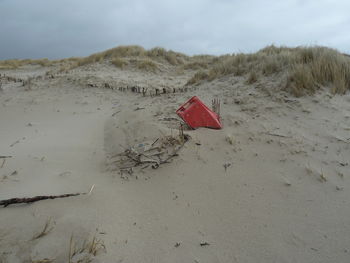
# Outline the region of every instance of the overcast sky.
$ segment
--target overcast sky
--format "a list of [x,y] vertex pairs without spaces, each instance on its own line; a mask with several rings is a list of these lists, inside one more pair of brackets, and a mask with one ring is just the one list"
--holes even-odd
[[326,45],[350,54],[350,0],[171,0],[53,0],[0,0],[0,59],[21,58],[60,58],[74,56],[84,56],[120,45],[138,44],[148,49],[157,46],[189,54],[219,54],[239,52],[253,52],[269,44],[293,46],[302,45]]

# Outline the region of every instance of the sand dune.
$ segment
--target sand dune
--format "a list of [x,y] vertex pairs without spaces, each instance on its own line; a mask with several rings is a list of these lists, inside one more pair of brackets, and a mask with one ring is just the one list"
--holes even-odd
[[[0,154],[13,157],[0,159],[0,200],[15,197],[86,192],[94,185],[94,191],[89,195],[42,201],[27,205],[15,205],[0,209],[0,262],[178,262],[348,262],[350,255],[349,165],[350,161],[350,94],[335,95],[326,87],[319,88],[313,96],[296,97],[280,88],[275,76],[266,76],[251,84],[247,84],[247,77],[234,74],[222,75],[210,81],[204,80],[195,85],[184,86],[196,71],[188,68],[179,73],[179,66],[158,60],[156,72],[133,66],[132,62],[123,68],[117,68],[106,60],[62,70],[60,65],[26,65],[12,70],[0,70],[2,86],[0,93]],[[213,98],[221,99],[222,130],[201,129],[184,131],[190,138],[173,158],[156,169],[140,166],[126,172],[121,171],[113,156],[137,145],[148,145],[159,138],[178,135],[179,119],[175,113],[176,109],[193,95],[197,95],[209,106]],[[33,77],[29,84],[17,80]],[[143,95],[142,88],[148,89]]]

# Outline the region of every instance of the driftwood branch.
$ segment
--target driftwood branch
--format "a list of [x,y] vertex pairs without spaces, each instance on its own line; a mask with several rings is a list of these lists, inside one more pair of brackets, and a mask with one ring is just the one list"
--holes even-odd
[[48,195],[38,196],[27,198],[14,198],[3,200],[0,201],[0,207],[1,205],[5,207],[6,207],[12,204],[17,204],[24,203],[28,204],[29,203],[33,203],[38,201],[50,199],[63,198],[75,196],[82,195],[90,194],[92,191],[94,187],[94,185],[93,185],[88,193],[74,193],[59,195]]
[[63,198],[73,196],[77,196],[82,194],[80,193],[76,193],[74,194],[65,194],[61,195],[43,196],[37,196],[29,198],[13,198],[5,200],[0,201],[0,205],[6,207],[12,204],[27,203],[27,204],[30,203],[36,202],[42,200],[50,199]]

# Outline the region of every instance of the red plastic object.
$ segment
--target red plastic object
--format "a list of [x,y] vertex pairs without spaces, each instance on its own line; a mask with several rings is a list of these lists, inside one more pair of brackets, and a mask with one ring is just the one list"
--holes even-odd
[[194,96],[181,106],[176,112],[191,128],[196,129],[194,128],[204,127],[216,129],[221,129],[222,125],[220,121],[220,117],[214,112],[207,107],[198,97]]

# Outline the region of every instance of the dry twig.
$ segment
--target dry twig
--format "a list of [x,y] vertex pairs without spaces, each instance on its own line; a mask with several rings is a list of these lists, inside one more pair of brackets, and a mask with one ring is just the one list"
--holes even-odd
[[[124,170],[128,169],[142,165],[151,165],[152,169],[156,169],[162,164],[168,163],[170,159],[178,155],[179,150],[183,147],[184,143],[190,139],[188,135],[183,134],[183,131],[180,127],[179,134],[179,139],[171,136],[166,136],[162,139],[158,138],[151,144],[151,148],[144,150],[141,153],[133,148],[126,149],[123,153],[118,154],[113,157],[119,156],[121,159],[115,162],[121,163],[128,162],[121,167],[120,166],[119,170]],[[172,153],[170,155],[166,150],[170,148],[172,149]],[[158,142],[159,146],[153,146]],[[123,159],[122,157],[127,157]]]

